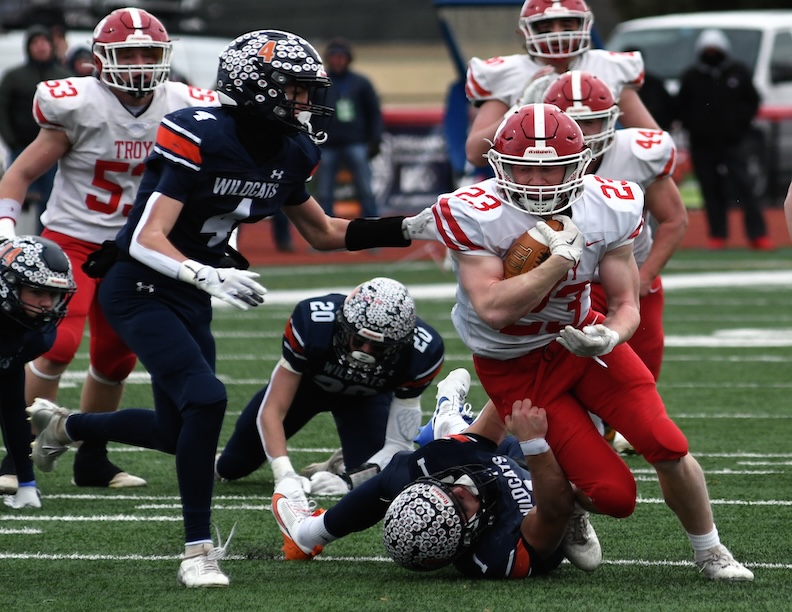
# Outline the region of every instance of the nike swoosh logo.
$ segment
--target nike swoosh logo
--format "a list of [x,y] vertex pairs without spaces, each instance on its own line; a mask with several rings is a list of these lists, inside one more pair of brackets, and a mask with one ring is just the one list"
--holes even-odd
[[604,241],[604,239],[599,239],[601,240],[591,241],[593,242],[586,241],[585,246],[591,246],[600,242]]

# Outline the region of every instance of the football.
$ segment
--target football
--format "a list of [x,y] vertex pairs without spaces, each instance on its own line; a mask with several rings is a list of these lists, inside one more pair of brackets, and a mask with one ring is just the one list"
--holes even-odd
[[[504,278],[510,278],[530,271],[543,263],[550,255],[550,249],[544,242],[543,237],[536,228],[532,228],[518,237],[509,249],[504,260]],[[550,228],[556,231],[563,230],[563,223],[555,219],[549,219],[545,221]]]

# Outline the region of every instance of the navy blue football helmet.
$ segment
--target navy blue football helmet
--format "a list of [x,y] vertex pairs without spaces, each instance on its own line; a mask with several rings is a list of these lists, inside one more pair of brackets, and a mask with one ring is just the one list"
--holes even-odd
[[[269,120],[278,120],[297,130],[307,133],[320,143],[327,137],[321,132],[315,134],[311,125],[311,117],[331,117],[334,111],[332,107],[322,105],[325,91],[331,84],[318,53],[310,43],[295,34],[276,30],[260,30],[244,34],[233,40],[220,56],[216,88],[222,105],[237,108],[253,116]],[[289,85],[307,90],[307,101],[297,101],[292,91],[289,95],[286,90]]]

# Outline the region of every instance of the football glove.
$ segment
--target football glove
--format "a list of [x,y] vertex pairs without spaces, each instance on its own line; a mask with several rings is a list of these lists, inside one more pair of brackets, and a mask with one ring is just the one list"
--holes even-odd
[[544,221],[540,221],[536,224],[536,228],[543,237],[551,251],[551,255],[557,255],[572,261],[575,265],[579,262],[582,252],[584,243],[584,239],[583,235],[574,223],[569,217],[562,215],[556,215],[554,218],[562,222],[564,226],[564,230],[556,231],[549,227]]
[[583,357],[594,357],[609,354],[619,342],[619,334],[613,330],[601,324],[585,326],[580,330],[568,325],[560,332],[560,337],[556,340],[568,350],[574,354]]
[[318,471],[313,474],[310,479],[310,483],[312,495],[317,496],[333,496],[346,494],[350,489],[348,482],[338,475],[327,471]]
[[402,222],[402,230],[404,238],[408,240],[435,240],[438,238],[435,224],[434,215],[430,206],[412,217],[405,217]]
[[232,268],[219,269],[189,259],[181,263],[178,274],[179,280],[190,283],[209,294],[230,304],[244,311],[251,306],[257,306],[264,302],[265,288],[252,279],[260,277],[258,273]]

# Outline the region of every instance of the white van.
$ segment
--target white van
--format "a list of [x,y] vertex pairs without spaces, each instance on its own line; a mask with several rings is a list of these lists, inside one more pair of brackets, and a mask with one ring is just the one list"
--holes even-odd
[[784,193],[792,178],[792,10],[753,10],[675,14],[624,21],[614,29],[606,47],[615,51],[638,49],[642,51],[647,71],[662,79],[671,94],[678,92],[680,75],[695,61],[695,44],[702,30],[713,28],[721,29],[730,41],[733,56],[747,65],[752,72],[755,85],[762,98],[762,105],[756,125],[755,157],[748,162],[756,166],[757,191],[774,198]]

